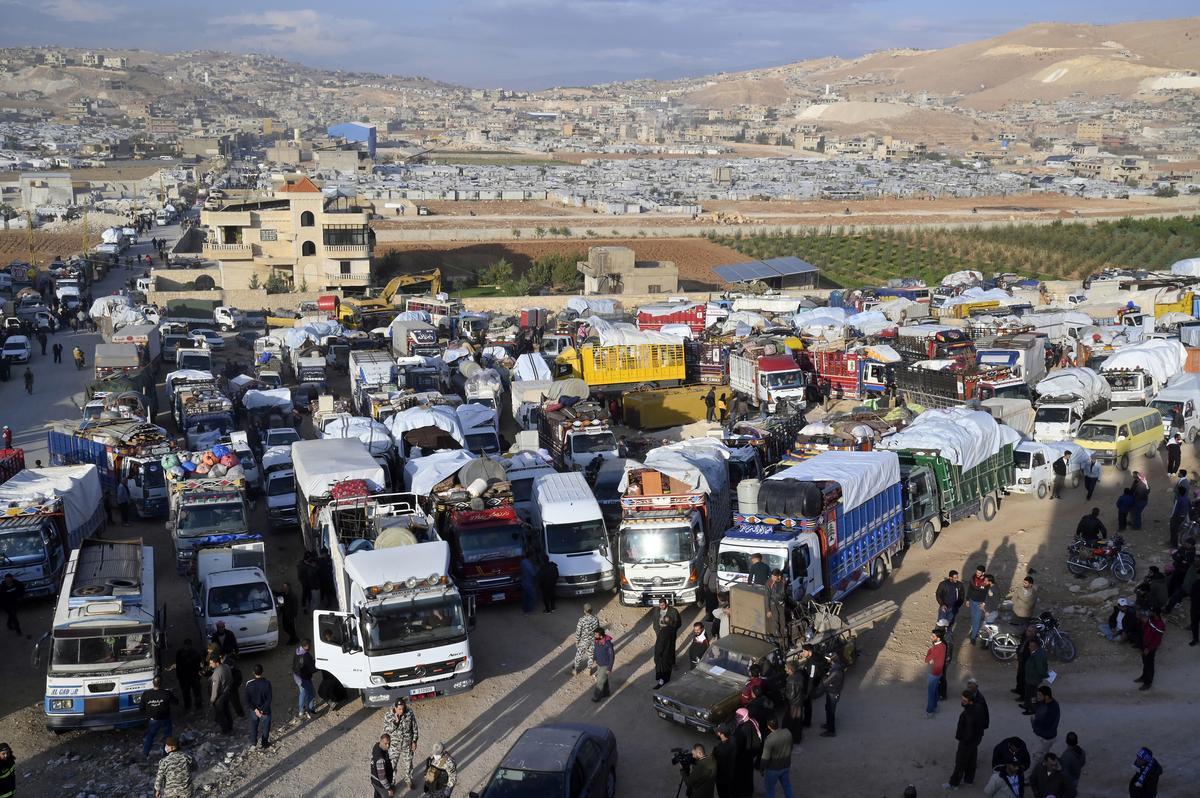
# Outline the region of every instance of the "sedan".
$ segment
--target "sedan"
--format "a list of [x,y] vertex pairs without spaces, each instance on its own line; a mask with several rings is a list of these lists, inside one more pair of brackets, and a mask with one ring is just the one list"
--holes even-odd
[[1,355],[6,361],[20,363],[28,363],[32,354],[32,350],[29,339],[23,335],[15,335],[7,338],[4,343]]
[[209,329],[197,329],[190,332],[191,337],[196,340],[201,342],[211,350],[223,350],[225,347],[225,340],[217,331]]
[[606,727],[577,723],[549,723],[527,729],[507,752],[481,792],[469,794],[474,798],[525,798],[532,796],[551,798],[613,798],[616,793],[617,748],[614,734]]

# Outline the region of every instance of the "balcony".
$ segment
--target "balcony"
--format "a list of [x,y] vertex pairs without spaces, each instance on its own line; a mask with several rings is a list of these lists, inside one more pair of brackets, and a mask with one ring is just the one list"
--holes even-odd
[[326,254],[332,257],[355,258],[370,258],[369,247],[365,244],[327,245],[324,248]]
[[205,257],[218,260],[252,260],[254,255],[252,244],[233,244],[205,243],[203,247],[203,253]]

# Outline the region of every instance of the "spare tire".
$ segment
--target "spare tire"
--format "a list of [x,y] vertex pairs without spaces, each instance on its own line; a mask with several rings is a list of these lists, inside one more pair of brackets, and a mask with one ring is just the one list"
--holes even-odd
[[759,510],[762,515],[786,517],[804,517],[811,518],[821,515],[824,503],[824,494],[815,482],[790,479],[769,479],[762,482],[759,493]]

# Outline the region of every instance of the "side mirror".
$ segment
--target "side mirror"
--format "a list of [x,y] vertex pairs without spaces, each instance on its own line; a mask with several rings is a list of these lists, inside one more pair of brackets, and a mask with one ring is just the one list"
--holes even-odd
[[464,605],[469,627],[473,629],[476,623],[476,600],[474,595],[469,595],[464,597]]
[[49,633],[45,633],[38,639],[33,648],[31,656],[31,666],[35,668],[40,667],[42,651],[50,637]]

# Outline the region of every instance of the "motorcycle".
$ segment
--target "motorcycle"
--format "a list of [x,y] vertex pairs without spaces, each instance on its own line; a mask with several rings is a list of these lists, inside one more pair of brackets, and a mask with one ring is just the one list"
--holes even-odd
[[1114,576],[1118,581],[1129,582],[1134,580],[1136,573],[1136,563],[1134,557],[1124,548],[1125,542],[1124,538],[1118,535],[1112,541],[1102,541],[1093,546],[1082,540],[1076,540],[1068,547],[1067,568],[1072,575],[1083,576],[1087,571],[1102,572],[1110,567]]
[[1018,636],[1010,632],[1002,632],[996,620],[999,613],[993,611],[987,614],[981,627],[978,639],[985,648],[989,649],[993,657],[1000,662],[1008,662],[1015,658],[1020,641]]
[[1061,629],[1057,620],[1050,611],[1043,611],[1034,623],[1039,640],[1049,656],[1065,663],[1073,662],[1077,655],[1077,650],[1075,645],[1068,635]]

